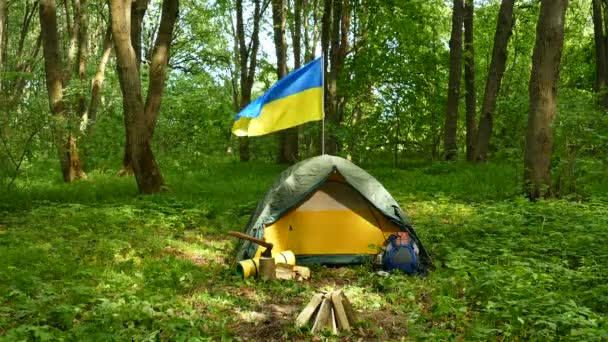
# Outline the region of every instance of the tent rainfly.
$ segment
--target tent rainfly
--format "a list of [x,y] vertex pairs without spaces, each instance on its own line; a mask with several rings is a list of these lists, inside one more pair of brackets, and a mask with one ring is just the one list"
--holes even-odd
[[[298,264],[316,263],[323,264],[354,264],[367,262],[376,255],[388,236],[396,232],[407,231],[419,249],[419,264],[417,273],[425,274],[430,264],[430,258],[402,210],[394,199],[378,181],[365,171],[347,160],[336,156],[322,155],[302,161],[290,167],[282,173],[262,198],[247,224],[244,233],[257,238],[274,243],[273,254],[288,250],[292,251],[296,256]],[[264,248],[245,240],[237,252],[237,261],[259,257]]]

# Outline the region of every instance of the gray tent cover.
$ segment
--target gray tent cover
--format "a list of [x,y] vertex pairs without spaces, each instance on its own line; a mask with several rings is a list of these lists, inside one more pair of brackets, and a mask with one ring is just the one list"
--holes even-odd
[[[356,190],[387,218],[412,236],[418,247],[420,260],[418,273],[425,274],[430,266],[430,257],[409,222],[399,205],[378,180],[362,169],[346,159],[337,156],[323,155],[304,160],[286,169],[271,186],[257,206],[244,229],[244,233],[259,239],[263,238],[265,226],[270,225],[290,210],[296,208],[317,190],[328,178],[334,172],[338,172],[352,188]],[[238,261],[254,257],[259,246],[245,240],[238,250],[236,260]]]

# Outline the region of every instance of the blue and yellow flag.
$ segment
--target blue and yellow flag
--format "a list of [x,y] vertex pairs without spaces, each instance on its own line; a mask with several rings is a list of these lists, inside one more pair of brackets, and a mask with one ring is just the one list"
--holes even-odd
[[318,58],[291,73],[276,83],[264,94],[252,102],[237,115],[231,132],[238,136],[258,136],[300,125],[304,123],[323,119],[323,77],[322,58]]

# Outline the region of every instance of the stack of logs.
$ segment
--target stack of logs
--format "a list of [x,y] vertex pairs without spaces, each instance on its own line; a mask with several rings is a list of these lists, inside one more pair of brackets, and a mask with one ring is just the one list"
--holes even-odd
[[348,299],[340,289],[336,291],[319,293],[315,294],[311,300],[299,315],[296,320],[296,327],[303,327],[312,322],[311,332],[314,334],[327,329],[336,335],[341,331],[347,331],[351,329],[352,324],[356,322],[355,313]]

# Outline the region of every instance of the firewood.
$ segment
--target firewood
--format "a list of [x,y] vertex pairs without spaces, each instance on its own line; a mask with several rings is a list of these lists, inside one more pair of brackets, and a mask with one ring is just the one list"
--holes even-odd
[[336,322],[340,330],[346,330],[346,331],[350,330],[350,326],[348,317],[343,304],[342,299],[340,295],[341,291],[336,291],[331,293],[331,298],[335,314]]
[[356,318],[355,313],[349,301],[342,291],[338,290],[339,291],[323,292],[315,294],[310,301],[298,316],[296,320],[296,326],[301,327],[306,325],[312,321],[311,333],[316,334],[325,329],[329,330],[336,335],[341,331],[348,331],[352,329],[352,325],[356,322]]
[[330,329],[332,326],[331,318],[332,307],[331,300],[325,297],[322,302],[311,330],[313,334],[317,333],[325,329]]
[[355,323],[357,319],[356,318],[355,312],[350,302],[342,290],[338,290],[337,293],[340,296],[341,300],[343,306],[347,316],[350,323]]
[[299,327],[305,326],[309,322],[313,315],[316,311],[323,299],[323,295],[319,293],[314,295],[310,301],[299,315],[296,320],[296,326]]

